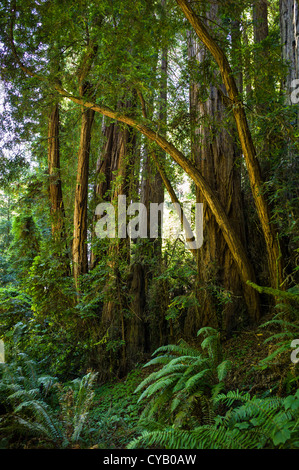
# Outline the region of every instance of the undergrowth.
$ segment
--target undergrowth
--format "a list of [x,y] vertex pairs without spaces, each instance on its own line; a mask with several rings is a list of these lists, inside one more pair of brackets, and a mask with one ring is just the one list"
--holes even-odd
[[[0,448],[90,448],[107,449],[142,448],[197,449],[298,448],[299,401],[298,380],[298,363],[292,364],[290,360],[290,342],[296,333],[298,324],[295,307],[290,310],[285,308],[284,304],[278,304],[276,315],[252,332],[265,345],[272,345],[262,360],[252,339],[246,345],[243,334],[238,335],[236,349],[229,353],[220,340],[219,332],[211,328],[203,328],[197,333],[201,341],[199,347],[191,346],[183,341],[158,348],[151,359],[144,367],[138,366],[123,379],[101,385],[96,383],[97,373],[90,371],[72,381],[61,383],[58,378],[45,373],[44,364],[37,362],[21,352],[16,353],[12,361],[0,366]],[[243,378],[243,390],[233,387],[230,378],[236,371],[235,362],[250,352],[257,361]],[[252,374],[259,375],[269,370],[270,374],[277,369],[285,386],[278,391],[276,382],[260,387],[257,393],[253,393]],[[268,331],[268,338],[259,332]]]

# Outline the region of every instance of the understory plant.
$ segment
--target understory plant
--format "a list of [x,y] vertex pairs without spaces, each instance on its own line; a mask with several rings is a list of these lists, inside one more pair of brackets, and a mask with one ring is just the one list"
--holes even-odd
[[158,348],[154,353],[154,358],[147,363],[144,367],[158,366],[158,370],[150,374],[136,389],[136,393],[143,390],[138,401],[147,400],[147,403],[141,415],[141,421],[148,422],[152,420],[161,423],[172,423],[174,427],[185,426],[191,427],[196,422],[202,422],[211,420],[212,407],[211,406],[212,400],[223,388],[226,375],[230,367],[231,362],[223,359],[220,341],[220,333],[212,328],[206,327],[198,330],[198,336],[205,337],[201,343],[201,350],[195,348],[182,341],[177,345],[169,345]]
[[223,393],[224,380],[230,364],[223,359],[218,331],[211,328],[202,328],[197,334],[206,336],[200,346],[203,353],[182,342],[178,345],[169,345],[158,349],[154,354],[159,354],[145,366],[161,366],[151,374],[138,386],[137,391],[144,390],[139,399],[148,401],[142,413],[140,422],[141,434],[129,443],[128,448],[132,448],[157,446],[172,449],[235,449],[258,448],[298,448],[299,444],[298,434],[299,414],[299,391],[284,398],[276,396],[252,396],[248,393],[239,390]]
[[275,397],[260,398],[238,391],[231,391],[226,394],[219,394],[214,401],[215,406],[224,405],[229,408],[224,416],[215,416],[214,423],[197,426],[191,429],[181,428],[168,425],[164,426],[152,423],[151,428],[144,430],[140,436],[130,442],[128,448],[148,447],[157,445],[170,449],[243,449],[282,448],[294,449],[299,447],[298,429],[299,423],[299,391],[285,398]]
[[298,344],[299,332],[299,323],[298,319],[299,309],[299,290],[298,286],[292,287],[286,291],[275,289],[262,287],[249,283],[261,293],[267,293],[276,297],[275,313],[271,319],[261,324],[259,328],[269,334],[263,343],[268,346],[269,351],[266,357],[259,362],[258,369],[263,369],[270,368],[274,370],[279,370],[281,386],[283,384],[286,389],[286,393],[291,393],[298,384],[299,379],[298,372],[298,360],[292,360],[291,355],[293,348]]
[[0,388],[0,400],[6,411],[0,418],[0,435],[4,433],[14,441],[17,436],[24,436],[28,439],[37,439],[37,445],[41,447],[45,444],[58,448],[72,447],[79,443],[88,419],[89,412],[94,396],[93,388],[97,373],[90,371],[80,379],[77,379],[63,386],[59,383],[57,378],[46,375],[39,375],[38,364],[23,353],[19,353],[14,361],[2,365]]

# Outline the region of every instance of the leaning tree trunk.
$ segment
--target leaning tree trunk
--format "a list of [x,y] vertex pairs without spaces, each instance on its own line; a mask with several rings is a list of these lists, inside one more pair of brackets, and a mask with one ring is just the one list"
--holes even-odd
[[242,101],[240,98],[239,93],[234,76],[226,55],[222,49],[211,35],[209,31],[199,17],[194,11],[187,0],[176,0],[179,6],[190,23],[199,38],[210,52],[213,56],[219,68],[229,99],[232,104],[232,109],[236,124],[239,138],[247,168],[249,180],[257,212],[265,240],[268,258],[269,275],[271,286],[275,288],[282,285],[283,277],[283,264],[281,256],[277,234],[272,222],[270,210],[268,202],[264,193],[263,183],[260,166],[257,158],[255,148]]
[[[225,90],[219,91],[214,83],[216,78],[209,68],[208,61],[209,52],[200,44],[192,31],[189,36],[189,56],[190,64],[200,68],[205,83],[209,83],[207,90],[193,80],[190,87],[190,111],[192,122],[192,154],[194,162],[201,173],[216,193],[242,243],[245,241],[244,222],[242,207],[240,168],[235,164],[240,156],[237,151],[233,136],[234,132],[229,120],[222,96]],[[246,307],[242,301],[242,282],[231,252],[208,205],[202,192],[197,189],[197,202],[204,202],[204,242],[197,254],[198,276],[198,294],[200,306],[200,316],[191,323],[188,317],[188,327],[193,326],[194,331],[205,325],[217,327],[228,332],[234,325]],[[218,7],[214,3],[205,14],[214,23],[217,19]]]
[[[63,88],[60,84],[52,83],[53,89],[63,96],[75,103],[128,125],[137,130],[168,153],[175,162],[185,171],[204,194],[205,198],[215,217],[237,265],[242,279],[245,283],[250,280],[255,280],[255,275],[245,249],[229,220],[216,194],[205,179],[198,170],[186,156],[170,142],[156,131],[156,129],[150,127],[140,120],[126,114],[122,114],[115,110],[109,108],[73,95]],[[258,301],[255,297],[257,291],[248,285],[246,295],[246,302],[253,319],[258,318],[258,312],[256,308]],[[30,76],[34,77],[44,83],[47,80],[26,67],[18,56],[14,43],[12,33],[11,35],[11,44],[14,55],[22,71]]]

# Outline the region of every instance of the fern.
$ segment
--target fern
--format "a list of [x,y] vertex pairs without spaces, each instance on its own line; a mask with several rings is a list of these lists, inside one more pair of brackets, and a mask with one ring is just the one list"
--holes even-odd
[[[3,395],[6,402],[12,406],[9,423],[3,425],[2,429],[11,432],[18,432],[22,434],[29,434],[49,441],[58,448],[71,446],[79,441],[88,417],[94,394],[93,389],[94,382],[97,374],[90,372],[81,379],[76,379],[66,388],[57,383],[57,378],[39,375],[37,364],[23,354],[19,354],[18,361],[5,365],[4,373],[0,386],[0,391]],[[47,397],[54,388],[56,394],[60,395],[59,406],[58,410],[52,408],[46,401]]]
[[167,345],[159,348],[153,353],[154,358],[144,366],[161,365],[160,369],[152,373],[142,381],[140,385],[136,388],[135,392],[142,392],[138,401],[149,400],[140,416],[143,420],[147,417],[149,419],[155,418],[162,421],[173,422],[180,425],[185,421],[189,422],[194,413],[204,419],[204,409],[211,409],[203,404],[203,400],[198,399],[200,395],[207,394],[209,399],[214,395],[215,386],[218,392],[221,388],[220,384],[225,378],[231,362],[222,360],[222,356],[219,333],[214,329],[209,327],[200,329],[198,334],[205,337],[202,342],[202,352],[189,346],[186,342],[182,341],[177,345]]
[[[41,435],[50,440],[58,446],[63,442],[63,431],[61,423],[57,419],[50,410],[50,407],[46,403],[41,400],[33,400],[24,402],[15,408],[15,418],[18,423],[25,428],[30,431],[35,435],[41,436]],[[26,419],[23,417],[27,415],[30,416]]]
[[296,440],[296,435],[299,417],[299,390],[294,396],[290,396],[284,399],[279,397],[259,398],[255,396],[251,398],[246,394],[230,392],[226,395],[219,395],[216,400],[217,403],[224,402],[230,405],[236,400],[244,403],[242,405],[234,409],[226,417],[227,427],[240,428],[245,432],[252,433],[253,430],[260,435],[261,441],[269,446],[282,447],[288,442],[288,445],[297,447]]
[[[138,386],[137,391],[142,392],[138,401],[148,401],[141,415],[140,426],[143,431],[140,436],[131,441],[128,448],[158,446],[173,449],[227,449],[274,448],[298,448],[299,393],[285,398],[274,397],[260,398],[238,390],[223,394],[224,380],[231,365],[230,361],[223,360],[219,333],[211,328],[203,328],[197,333],[204,336],[201,346],[203,352],[194,350],[186,344],[164,346],[155,352],[154,355],[163,353],[163,359],[159,362],[159,355],[147,364],[161,365],[160,369],[152,373]],[[220,406],[227,410],[224,415],[216,415],[216,408]]]
[[[76,379],[73,383],[74,387],[74,394],[71,403],[67,405],[72,407],[72,419],[71,423],[72,431],[70,441],[74,443],[79,441],[82,431],[87,421],[89,415],[89,411],[93,401],[94,395],[93,387],[97,374],[92,372],[88,372],[81,380]],[[69,415],[69,410],[67,410],[67,407],[63,407],[66,415]]]
[[128,446],[129,449],[144,448],[151,446],[157,446],[169,449],[238,449],[253,448],[257,446],[259,436],[248,436],[237,430],[231,431],[223,426],[218,428],[207,425],[198,427],[192,430],[187,430],[168,428],[161,431],[151,431],[153,432],[144,431],[139,437],[132,440]]
[[128,447],[130,449],[157,445],[170,449],[244,449],[267,448],[299,448],[298,434],[299,412],[299,391],[293,396],[289,396],[284,399],[276,397],[264,398],[251,397],[248,393],[241,392],[237,390],[222,394],[217,397],[216,403],[224,403],[230,407],[236,402],[240,404],[234,408],[228,410],[225,416],[214,416],[213,423],[188,429],[167,426],[163,429],[153,426],[151,430],[144,430],[140,436],[131,441]]
[[258,286],[252,283],[248,282],[251,286],[260,292],[264,292],[268,294],[273,295],[282,302],[276,303],[275,308],[277,312],[272,319],[262,324],[260,328],[280,329],[277,333],[272,333],[264,342],[264,344],[273,343],[275,348],[267,357],[259,362],[263,366],[267,366],[273,363],[273,360],[281,356],[285,353],[289,353],[292,340],[298,337],[299,329],[298,319],[299,303],[298,286],[292,287],[288,291],[284,291],[277,289],[266,288]]

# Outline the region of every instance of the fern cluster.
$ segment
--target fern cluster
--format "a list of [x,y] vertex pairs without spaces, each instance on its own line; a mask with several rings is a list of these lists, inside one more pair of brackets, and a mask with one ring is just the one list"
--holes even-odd
[[81,379],[73,381],[66,387],[62,387],[58,382],[57,378],[39,374],[37,364],[24,354],[20,353],[16,361],[3,365],[2,379],[0,383],[0,399],[8,410],[0,422],[0,433],[25,435],[49,442],[55,447],[59,448],[72,446],[79,441],[83,428],[86,424],[93,397],[93,387],[96,376],[94,372],[90,372]]
[[260,363],[265,365],[273,363],[273,361],[279,359],[285,352],[289,356],[292,341],[299,337],[299,324],[298,320],[299,306],[295,306],[290,303],[281,303],[276,304],[277,312],[272,319],[262,324],[260,328],[268,329],[276,329],[277,333],[273,333],[265,340],[265,344],[270,343],[275,344],[274,350]]
[[139,402],[147,398],[148,402],[141,415],[141,420],[149,421],[153,419],[163,422],[172,421],[176,427],[184,423],[191,426],[193,419],[204,421],[210,420],[212,411],[211,404],[211,399],[219,393],[223,386],[223,382],[230,366],[230,361],[223,361],[220,343],[219,333],[213,328],[207,327],[199,330],[198,335],[206,336],[201,345],[201,351],[191,347],[183,341],[176,345],[169,345],[161,347],[155,351],[153,359],[147,363],[145,367],[160,365],[160,369],[152,373],[137,387],[136,392],[144,391],[140,394]]
[[[197,426],[191,429],[177,428],[173,426],[158,426],[154,429],[147,429],[137,438],[130,442],[128,449],[158,445],[170,449],[247,449],[270,448],[299,448],[299,435],[298,431],[299,419],[299,391],[293,396],[289,396],[284,399],[276,397],[260,398],[252,397],[247,393],[236,391],[231,391],[226,394],[219,394],[215,400],[215,404],[224,403],[230,408],[224,416],[216,416],[213,424]],[[235,402],[239,403],[236,407],[232,407]]]
[[299,420],[299,392],[286,398],[274,397],[251,397],[249,393],[238,391],[230,391],[225,394],[221,391],[230,363],[223,360],[219,335],[217,331],[211,328],[202,328],[197,334],[206,336],[201,345],[202,353],[182,342],[178,345],[171,345],[160,348],[156,351],[157,356],[149,362],[146,366],[161,365],[160,369],[149,375],[138,387],[137,391],[144,390],[138,401],[146,399],[147,403],[141,416],[140,425],[142,429],[141,435],[130,442],[128,448],[157,446],[172,449],[230,449],[265,448],[299,448],[298,424]]

